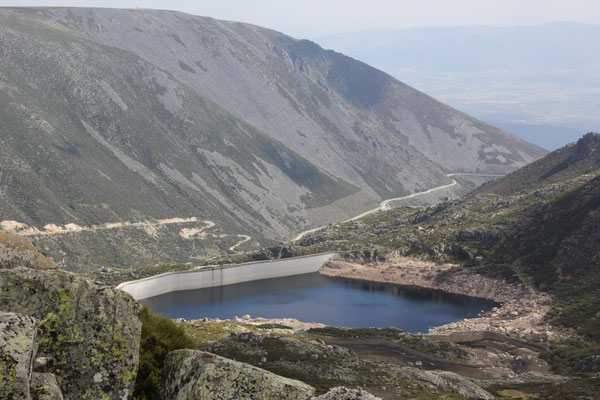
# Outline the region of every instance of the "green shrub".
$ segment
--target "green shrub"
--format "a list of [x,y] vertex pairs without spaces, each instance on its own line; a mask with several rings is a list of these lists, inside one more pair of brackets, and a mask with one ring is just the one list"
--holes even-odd
[[194,348],[194,343],[185,333],[184,329],[168,318],[150,311],[148,307],[144,305],[139,312],[139,316],[142,323],[142,330],[140,346],[139,367],[134,389],[133,398],[140,400],[149,400],[160,399],[158,388],[161,376],[161,372],[164,361],[168,353],[174,350],[188,348]]

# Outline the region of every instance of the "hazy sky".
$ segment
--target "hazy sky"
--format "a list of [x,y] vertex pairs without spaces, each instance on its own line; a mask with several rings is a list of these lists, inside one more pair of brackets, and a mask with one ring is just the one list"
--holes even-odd
[[198,0],[194,1],[174,0],[84,0],[77,1],[59,0],[28,1],[24,0],[0,0],[0,6],[69,6],[171,9],[215,18],[247,22],[278,30],[299,38],[313,38],[334,33],[376,29],[398,29],[415,26],[438,25],[527,25],[558,21],[569,21],[600,24],[600,0],[385,0]]

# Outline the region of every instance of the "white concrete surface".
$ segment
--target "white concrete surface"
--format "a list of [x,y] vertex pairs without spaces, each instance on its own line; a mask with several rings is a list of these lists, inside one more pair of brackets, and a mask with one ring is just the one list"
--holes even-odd
[[265,279],[317,272],[325,262],[329,260],[336,253],[330,253],[312,256],[283,259],[279,260],[218,267],[208,267],[195,271],[171,272],[139,280],[121,283],[117,288],[130,294],[134,299],[139,300],[171,292],[212,287]]

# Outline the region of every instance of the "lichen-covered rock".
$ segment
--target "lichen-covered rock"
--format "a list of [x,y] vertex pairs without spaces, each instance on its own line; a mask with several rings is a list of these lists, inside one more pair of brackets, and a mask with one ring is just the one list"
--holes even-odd
[[272,399],[282,400],[287,399],[293,400],[310,399],[314,393],[315,389],[304,383],[279,376],[251,365],[231,360],[206,352],[191,350],[177,350],[168,354],[164,364],[161,389],[163,398],[167,400],[174,399],[196,400],[225,399],[259,399],[263,400]]
[[64,400],[63,396],[54,374],[50,373],[40,373],[34,372],[31,381],[31,394],[32,400]]
[[138,318],[138,306],[127,294],[99,285],[70,273],[58,270],[41,270],[20,267],[0,271],[0,310],[23,313],[37,317],[40,321],[39,356],[48,356],[55,362],[44,370],[54,374],[66,399],[121,399],[132,391],[137,369],[141,324]]
[[320,396],[314,398],[311,400],[381,400],[381,398],[375,396],[365,391],[358,389],[352,389],[344,387],[337,387],[330,390],[326,393]]
[[12,313],[4,313],[0,312],[0,399],[30,399],[30,384],[32,365],[36,350],[36,341],[38,321],[30,316]]
[[451,389],[456,391],[461,395],[469,399],[476,400],[493,400],[495,397],[471,381],[455,373],[447,371],[427,371],[414,368],[406,367],[402,369],[402,374],[408,377],[419,381],[426,382],[440,389]]

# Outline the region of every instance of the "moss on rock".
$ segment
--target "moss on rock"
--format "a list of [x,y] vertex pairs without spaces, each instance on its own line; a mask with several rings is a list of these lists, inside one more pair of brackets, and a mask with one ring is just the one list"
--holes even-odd
[[17,399],[21,398],[26,399],[30,397],[30,387],[29,383],[31,376],[32,364],[32,360],[35,355],[37,346],[36,341],[38,321],[34,318],[24,315],[12,313],[0,313],[0,399]]
[[138,306],[127,294],[99,285],[70,273],[57,270],[41,270],[20,267],[0,271],[0,309],[34,316],[40,319],[41,336],[39,342],[39,354],[50,355],[55,361],[53,372],[66,398],[91,399],[119,399],[131,392],[137,371],[139,343],[141,325],[137,315]]

